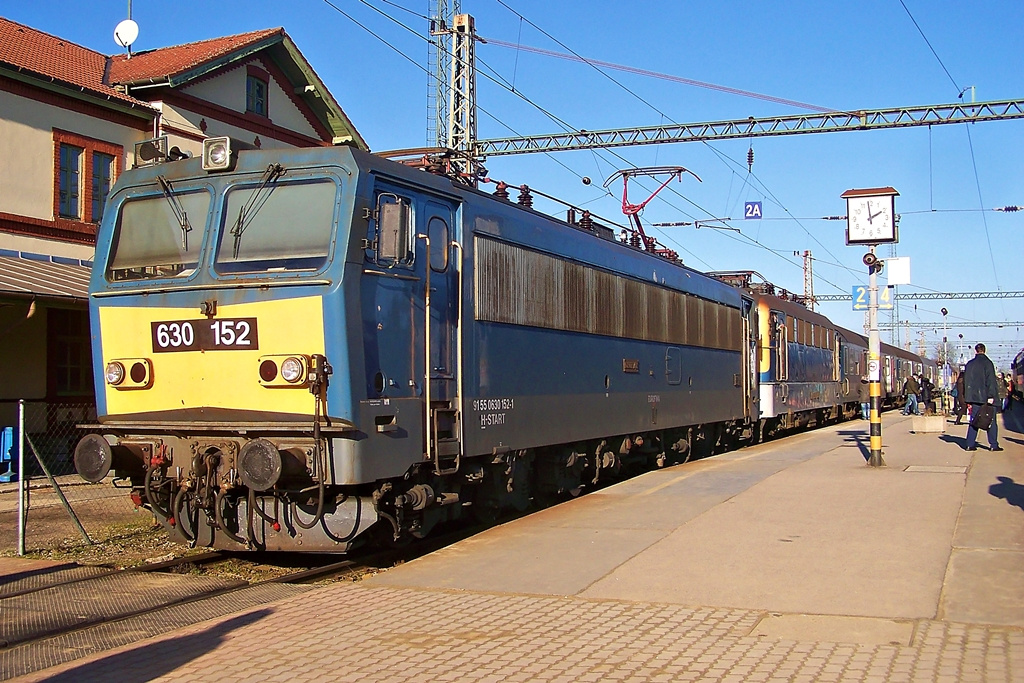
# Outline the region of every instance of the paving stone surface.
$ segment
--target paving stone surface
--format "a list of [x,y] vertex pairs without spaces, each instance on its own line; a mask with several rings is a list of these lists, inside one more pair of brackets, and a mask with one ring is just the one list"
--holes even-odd
[[677,681],[700,680],[741,681],[1024,681],[1024,630],[914,619],[910,643],[807,642],[756,634],[759,623],[771,615],[756,611],[589,599],[345,585],[325,588],[255,610],[184,629],[150,641],[18,680],[79,681],[196,681],[216,671],[222,680],[251,681]]
[[910,419],[888,415],[883,433],[888,467],[883,471],[864,470],[859,442],[866,423],[852,423],[642,477],[584,499],[522,519],[363,582],[337,584],[208,621],[25,676],[20,681],[287,681],[575,682],[579,681],[880,682],[1024,682],[1024,439],[1019,432],[1003,432],[1004,452],[962,452],[960,432],[912,434]]

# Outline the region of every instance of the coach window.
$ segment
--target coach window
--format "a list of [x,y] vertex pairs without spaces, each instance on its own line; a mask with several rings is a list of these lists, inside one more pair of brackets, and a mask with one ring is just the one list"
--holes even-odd
[[448,224],[442,217],[434,216],[428,221],[428,234],[430,242],[430,268],[436,272],[443,272],[448,268],[449,235]]

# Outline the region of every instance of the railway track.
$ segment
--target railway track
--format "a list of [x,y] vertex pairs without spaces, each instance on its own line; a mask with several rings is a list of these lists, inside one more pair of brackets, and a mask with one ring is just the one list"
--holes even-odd
[[66,565],[0,577],[0,681],[16,677],[161,634],[182,627],[300,595],[317,587],[311,583],[336,577],[357,575],[365,570],[386,567],[419,557],[480,530],[467,529],[412,545],[336,560],[322,556],[302,558],[303,564],[315,564],[272,578],[251,582],[234,578],[171,573],[184,565],[209,565],[239,559],[256,562],[267,558],[249,559],[244,554],[215,551],[127,569]]

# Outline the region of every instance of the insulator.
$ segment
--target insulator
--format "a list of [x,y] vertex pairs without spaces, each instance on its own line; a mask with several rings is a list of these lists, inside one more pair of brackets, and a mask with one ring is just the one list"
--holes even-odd
[[629,242],[631,246],[635,248],[639,248],[641,243],[640,239],[640,235],[636,232],[630,233]]
[[584,210],[581,218],[579,222],[579,226],[584,229],[589,230],[593,230],[594,223],[591,214],[589,210]]
[[748,172],[751,172],[754,161],[754,152],[751,146],[748,150],[747,154]]
[[1010,212],[1016,212],[1024,209],[1024,207],[1012,205],[996,209],[997,211]]
[[507,200],[509,199],[508,185],[503,181],[499,181],[493,193],[494,196],[500,199]]
[[532,208],[533,204],[533,198],[528,185],[520,185],[520,191],[517,202],[520,205],[527,208]]

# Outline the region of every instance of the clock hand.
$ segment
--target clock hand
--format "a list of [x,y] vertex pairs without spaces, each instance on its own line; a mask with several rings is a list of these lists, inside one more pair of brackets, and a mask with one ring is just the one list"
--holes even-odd
[[871,214],[871,203],[872,202],[868,201],[866,203],[868,214],[867,218],[869,223],[873,223],[873,218],[875,216]]

